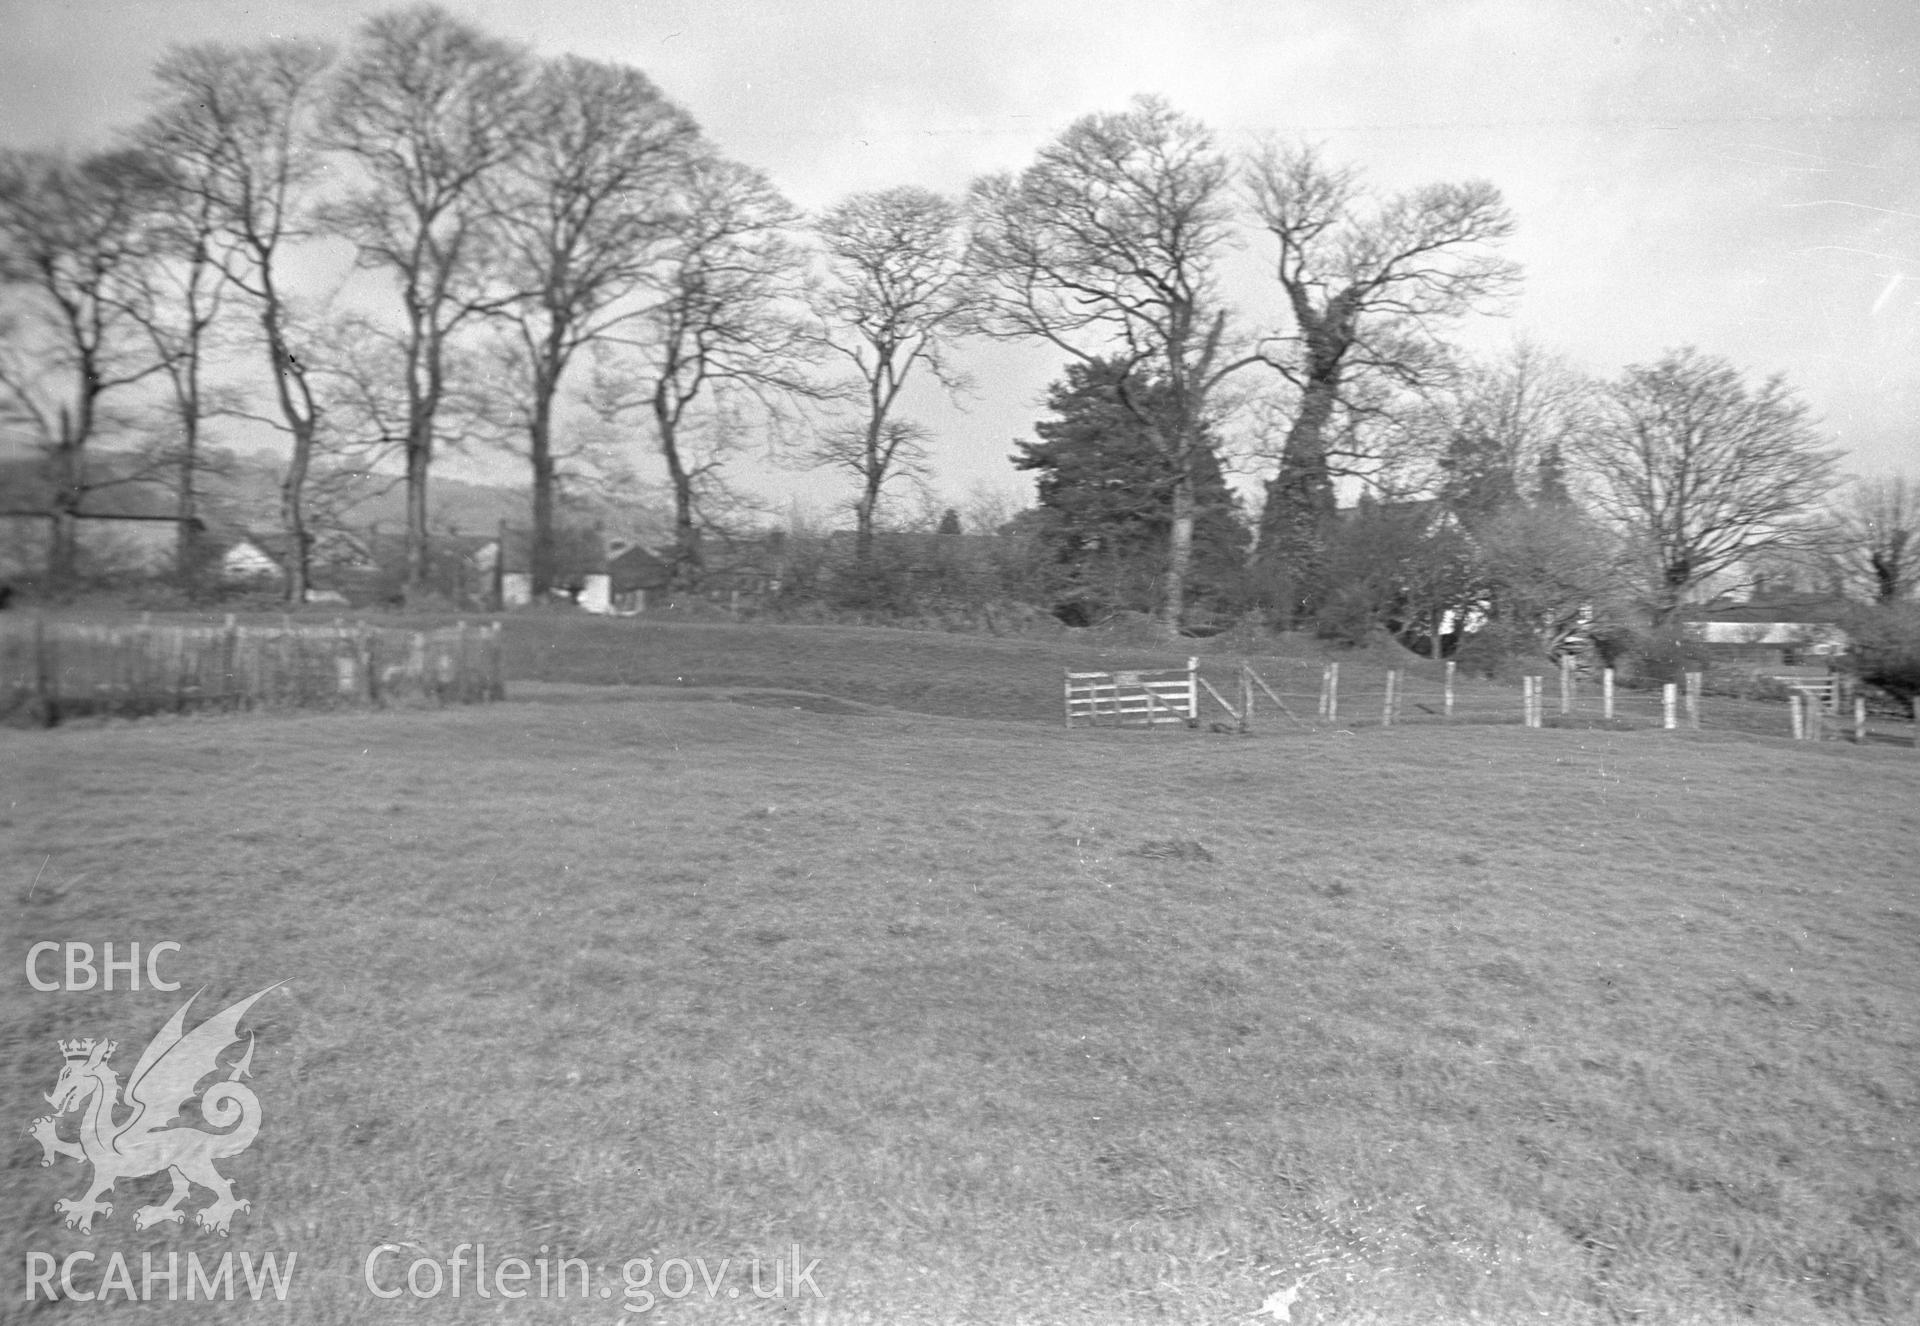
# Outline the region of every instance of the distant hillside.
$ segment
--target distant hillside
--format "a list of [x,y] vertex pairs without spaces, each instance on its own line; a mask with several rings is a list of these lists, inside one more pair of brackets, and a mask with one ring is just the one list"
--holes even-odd
[[[308,497],[314,516],[360,530],[375,524],[387,529],[405,525],[405,484],[399,475],[361,472],[318,473],[310,479]],[[494,530],[503,519],[512,525],[529,521],[530,500],[523,490],[475,484],[443,476],[431,477],[428,492],[430,524],[436,531],[474,533]],[[230,474],[210,481],[207,489],[248,524],[277,525],[282,461],[265,451],[236,456]]]
[[[199,507],[209,526],[221,533],[278,529],[282,459],[268,450],[243,453],[220,453],[221,470],[201,475]],[[336,526],[364,532],[375,526],[391,532],[405,527],[405,486],[399,476],[354,472],[315,474],[308,487],[309,520],[315,527]],[[486,485],[438,475],[429,480],[429,526],[437,533],[491,534],[503,522],[520,529],[531,524],[530,500],[526,487]],[[82,509],[107,514],[161,514],[174,510],[171,486],[163,480],[141,479],[139,458],[127,452],[98,451],[89,456],[89,477],[99,487],[89,493]],[[672,522],[665,508],[650,502],[620,503],[578,497],[563,504],[562,523],[599,525],[609,534],[645,542],[665,542]],[[40,458],[32,456],[0,457],[0,509],[45,510],[51,501]]]

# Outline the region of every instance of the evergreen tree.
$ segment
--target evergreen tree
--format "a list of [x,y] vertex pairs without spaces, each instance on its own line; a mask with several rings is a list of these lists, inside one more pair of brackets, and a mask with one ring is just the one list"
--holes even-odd
[[[1177,477],[1173,461],[1143,421],[1176,408],[1164,383],[1129,375],[1123,362],[1105,359],[1068,365],[1065,379],[1051,386],[1048,406],[1055,417],[1035,423],[1038,442],[1018,441],[1017,468],[1039,471],[1039,503],[1047,516],[1042,537],[1054,564],[1063,596],[1087,614],[1120,609],[1153,612],[1166,569]],[[1238,499],[1227,486],[1211,432],[1203,425],[1193,467],[1195,517],[1190,574],[1191,599],[1198,607],[1237,610],[1249,536]]]

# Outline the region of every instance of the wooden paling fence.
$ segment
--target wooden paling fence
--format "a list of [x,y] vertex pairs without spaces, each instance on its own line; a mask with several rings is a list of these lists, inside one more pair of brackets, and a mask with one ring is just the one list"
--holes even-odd
[[1872,709],[1844,679],[1793,680],[1787,715],[1781,715],[1777,702],[1705,694],[1705,673],[1689,672],[1678,682],[1650,688],[1620,686],[1611,668],[1585,673],[1568,657],[1555,672],[1524,676],[1519,686],[1459,678],[1452,662],[1409,668],[1349,667],[1343,680],[1341,663],[1286,659],[1239,663],[1231,678],[1200,676],[1197,658],[1186,669],[1157,672],[1067,672],[1066,724],[1201,726],[1202,696],[1233,724],[1212,723],[1216,729],[1251,731],[1269,711],[1297,730],[1414,724],[1519,724],[1528,728],[1601,726],[1627,728],[1713,729],[1809,739],[1838,738],[1861,744],[1910,744],[1920,750],[1920,724]]
[[50,620],[7,614],[0,618],[0,716],[51,724],[82,715],[140,716],[157,713],[283,707],[321,708],[422,703],[478,703],[505,698],[499,623],[416,631],[337,621],[331,625],[241,625],[230,615],[222,625],[154,623],[108,624]]

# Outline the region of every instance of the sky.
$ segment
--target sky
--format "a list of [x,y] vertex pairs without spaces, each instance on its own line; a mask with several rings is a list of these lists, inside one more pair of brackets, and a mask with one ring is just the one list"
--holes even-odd
[[[1045,0],[447,0],[444,7],[544,56],[568,52],[636,65],[697,119],[722,151],[764,170],[802,208],[822,208],[851,192],[911,183],[955,194],[981,173],[1019,169],[1074,119],[1152,92],[1207,123],[1236,152],[1264,136],[1316,143],[1386,193],[1440,180],[1487,178],[1502,190],[1518,221],[1506,252],[1525,267],[1525,289],[1502,316],[1461,325],[1458,340],[1486,352],[1524,336],[1602,377],[1690,343],[1759,376],[1780,372],[1802,392],[1854,473],[1920,472],[1920,10],[1906,0],[1111,0],[1096,4]],[[303,34],[345,42],[376,4],[300,0],[0,0],[0,145],[91,147],[140,114],[149,66],[172,43]],[[1031,490],[1006,457],[1030,428],[1061,357],[1029,347],[978,344],[967,353],[978,387],[958,408],[932,389],[915,393],[908,408],[935,431],[935,485],[951,501],[980,488],[1019,496]],[[1265,250],[1250,236],[1229,293],[1250,328],[1280,321]],[[760,470],[748,477],[769,498],[820,508],[846,494],[823,476]]]

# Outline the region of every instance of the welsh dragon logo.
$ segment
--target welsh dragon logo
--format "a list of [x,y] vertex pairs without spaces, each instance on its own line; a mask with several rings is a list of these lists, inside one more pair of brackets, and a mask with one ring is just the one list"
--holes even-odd
[[[204,1079],[218,1070],[220,1054],[238,1041],[237,1026],[250,1007],[276,985],[240,1001],[185,1032],[185,1018],[198,992],[179,1008],[144,1050],[121,1092],[117,1073],[107,1064],[118,1043],[90,1038],[57,1042],[66,1062],[47,1100],[55,1114],[35,1119],[26,1132],[42,1145],[44,1167],[62,1155],[93,1166],[93,1181],[84,1196],[54,1203],[66,1226],[91,1235],[94,1218],[110,1218],[113,1204],[99,1200],[120,1181],[168,1172],[174,1188],[164,1204],[141,1206],[133,1216],[136,1230],[163,1222],[184,1223],[185,1213],[179,1209],[195,1185],[210,1190],[216,1199],[195,1213],[196,1224],[225,1237],[234,1214],[250,1210],[251,1202],[234,1198],[231,1182],[217,1171],[213,1161],[240,1154],[255,1140],[262,1110],[255,1092],[237,1079],[251,1075],[253,1036],[249,1034],[246,1054],[199,1096],[201,1118],[219,1133],[187,1126],[171,1127]],[[57,1134],[61,1117],[82,1110],[77,1141],[64,1140]],[[119,1122],[114,1115],[130,1110]]]

